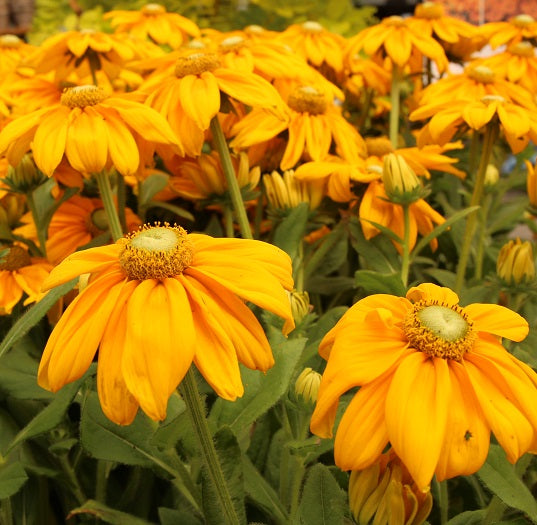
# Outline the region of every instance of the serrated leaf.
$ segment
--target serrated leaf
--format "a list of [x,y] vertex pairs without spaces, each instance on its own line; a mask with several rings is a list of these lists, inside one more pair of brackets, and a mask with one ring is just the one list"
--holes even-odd
[[357,270],[355,273],[355,280],[356,286],[362,288],[368,294],[384,293],[404,297],[406,293],[406,289],[399,274],[382,274],[367,270]]
[[298,247],[301,242],[305,232],[309,214],[309,207],[307,203],[300,203],[297,207],[292,210],[278,225],[275,230],[272,243],[286,252],[292,259],[296,258],[298,251]]
[[12,463],[8,463],[0,464],[0,500],[8,498],[12,496],[18,492],[26,482],[28,478],[24,468],[20,462],[14,462]]
[[299,509],[299,519],[301,524],[308,525],[339,525],[344,523],[344,516],[347,505],[345,492],[339,486],[327,467],[321,464],[317,464],[309,470],[303,491]]
[[273,352],[276,364],[264,374],[258,371],[250,370],[241,366],[241,374],[245,389],[245,395],[233,402],[218,398],[214,404],[210,416],[212,420],[216,422],[217,426],[228,425],[237,432],[253,423],[258,418],[278,402],[281,397],[286,393],[290,380],[293,375],[306,341],[304,338],[286,340],[274,347]]
[[15,323],[6,335],[0,344],[0,358],[6,352],[29,331],[32,327],[36,325],[56,302],[61,297],[74,288],[79,279],[77,278],[54,288],[47,293],[41,300],[26,311]]
[[132,515],[109,507],[100,502],[93,500],[89,500],[83,504],[83,505],[72,510],[67,517],[68,520],[75,515],[86,515],[93,516],[106,523],[113,525],[150,525],[152,523]]
[[497,496],[508,506],[524,512],[533,523],[537,523],[537,502],[528,488],[516,474],[514,466],[509,463],[502,448],[498,445],[491,444],[486,463],[483,466],[477,473],[477,475],[487,488]]

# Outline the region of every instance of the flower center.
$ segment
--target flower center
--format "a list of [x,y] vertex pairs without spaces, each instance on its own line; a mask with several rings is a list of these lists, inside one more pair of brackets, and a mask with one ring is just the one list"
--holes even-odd
[[119,257],[119,262],[126,273],[131,280],[162,279],[173,277],[180,274],[192,263],[194,252],[193,244],[184,229],[178,226],[172,227],[165,223],[164,227],[157,224],[156,226],[145,225],[139,230],[117,241],[123,245]]
[[71,108],[77,107],[82,108],[89,106],[93,106],[100,103],[109,97],[102,88],[92,85],[84,85],[70,88],[66,88],[61,96],[61,103]]
[[288,97],[288,106],[295,111],[303,113],[317,114],[321,114],[325,112],[327,107],[327,103],[325,95],[312,86],[301,86],[294,90]]
[[217,55],[213,53],[207,53],[199,52],[178,58],[175,68],[175,73],[178,78],[182,78],[188,75],[199,75],[204,72],[211,71],[221,66],[220,61]]
[[403,330],[410,344],[416,349],[425,353],[430,356],[461,361],[465,353],[473,347],[477,335],[472,329],[472,324],[462,308],[456,305],[449,306],[441,304],[431,304],[425,301],[418,301],[407,315],[403,324]]
[[323,31],[324,30],[323,26],[319,23],[315,21],[307,21],[302,24],[302,28],[307,32],[314,33],[319,33]]
[[433,2],[427,1],[417,5],[415,11],[415,16],[420,18],[431,19],[436,19],[444,17],[444,9],[442,5]]
[[87,231],[93,236],[91,237],[96,237],[101,234],[105,232],[108,228],[108,222],[104,208],[98,208],[93,211],[90,216],[86,219],[85,224]]
[[15,35],[10,34],[6,34],[4,35],[0,35],[0,47],[7,48],[16,48],[21,47],[23,42],[20,38]]
[[220,50],[224,52],[230,51],[235,49],[239,49],[245,46],[246,42],[242,36],[237,35],[228,37],[221,41],[219,45]]
[[405,25],[405,21],[402,16],[397,15],[393,15],[388,17],[384,19],[383,23],[388,26],[401,27]]
[[510,19],[510,22],[514,25],[518,27],[525,27],[535,22],[535,19],[530,15],[524,14],[520,14]]
[[494,102],[503,103],[506,101],[504,97],[500,95],[494,95],[490,94],[492,95],[485,95],[485,96],[481,98],[481,101],[488,106],[489,105]]
[[535,56],[535,51],[534,47],[530,42],[526,41],[521,41],[514,45],[509,48],[509,51],[513,54],[518,56],[531,57]]
[[468,77],[474,80],[485,84],[490,83],[494,81],[494,73],[489,67],[480,65],[473,67],[469,67],[467,70]]
[[394,149],[392,144],[390,140],[386,137],[368,137],[365,139],[367,150],[368,156],[373,156],[382,157],[389,153],[393,153]]
[[[12,246],[9,250],[8,254],[1,260],[4,261],[0,263],[0,271],[15,271],[23,267],[27,266],[31,264],[31,260],[30,256],[26,250],[19,246]],[[0,247],[1,252],[5,247]]]
[[257,35],[262,34],[266,31],[262,26],[255,24],[253,24],[248,26],[243,30],[248,34],[255,34]]
[[166,12],[166,10],[162,5],[155,3],[150,3],[148,4],[147,4],[141,8],[141,12],[146,15],[153,15],[162,14]]

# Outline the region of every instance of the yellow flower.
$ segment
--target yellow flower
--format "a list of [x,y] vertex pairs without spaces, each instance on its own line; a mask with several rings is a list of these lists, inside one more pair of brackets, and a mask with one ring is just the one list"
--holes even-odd
[[191,37],[200,37],[200,31],[195,23],[177,13],[167,12],[163,5],[156,3],[147,3],[138,11],[114,10],[104,13],[103,18],[110,20],[110,24],[117,33],[127,33],[135,38],[144,40],[149,38],[161,46],[166,44],[175,49],[182,45]]
[[221,92],[250,106],[267,108],[279,114],[282,103],[281,97],[273,86],[257,74],[233,70],[222,66],[218,53],[199,51],[189,51],[181,55],[176,62],[174,75],[168,75],[158,72],[139,90],[149,93],[145,103],[158,111],[168,120],[178,139],[184,154],[197,157],[201,152],[205,136],[205,131],[209,128],[211,119],[217,115],[221,106]]
[[528,334],[528,323],[519,315],[497,304],[473,304],[461,308],[458,296],[450,290],[433,284],[423,284],[408,291],[406,298],[380,294],[370,296],[353,305],[320,344],[319,352],[328,362],[322,379],[316,408],[311,419],[311,431],[322,437],[331,437],[340,395],[356,387],[360,387],[345,411],[335,437],[335,463],[344,470],[362,470],[374,464],[389,442],[406,467],[420,490],[426,491],[434,474],[439,481],[456,476],[473,474],[482,466],[487,457],[491,430],[506,452],[508,460],[513,463],[521,456],[537,447],[537,373],[505,350],[501,343],[503,337],[519,342]]
[[518,237],[515,241],[511,240],[502,247],[498,256],[497,263],[497,273],[500,278],[509,284],[515,284],[530,283],[534,281],[535,277],[535,263],[533,255],[532,244],[528,241],[522,242]]
[[[381,233],[371,222],[375,222],[388,228],[402,239],[404,238],[404,222],[402,205],[390,203],[382,182],[375,180],[370,183],[362,198],[359,209],[359,215],[364,235],[368,240]],[[411,251],[416,243],[418,232],[422,235],[426,235],[432,231],[436,225],[442,224],[445,220],[442,216],[427,204],[422,198],[409,205],[410,216],[409,245]],[[437,239],[433,239],[430,244],[434,251],[438,245]],[[401,251],[400,243],[394,243],[396,248]]]
[[10,247],[0,245],[0,253],[7,248],[9,253],[4,258],[0,257],[0,289],[2,292],[0,295],[0,315],[10,314],[15,305],[20,301],[24,294],[28,295],[23,304],[26,305],[37,301],[42,297],[41,288],[44,281],[48,276],[52,268],[51,264],[44,260],[31,257],[27,251],[20,246],[15,245]]
[[384,189],[390,201],[397,204],[410,204],[418,200],[423,194],[423,187],[414,170],[409,166],[404,157],[395,153],[388,153],[384,158],[382,180],[384,185]]
[[417,32],[411,25],[408,20],[398,16],[391,16],[383,19],[380,23],[362,30],[355,36],[349,39],[346,52],[348,56],[356,56],[361,50],[370,57],[377,56],[381,58],[388,57],[400,68],[410,64],[411,59],[423,55],[431,59],[442,73],[447,69],[448,62],[445,54],[440,44],[431,35]]
[[368,525],[372,522],[379,525],[403,524],[408,525],[420,525],[424,523],[432,508],[433,500],[430,491],[422,492],[413,481],[406,467],[392,450],[382,454],[376,462],[364,470],[352,470],[349,481],[349,504],[355,520],[358,525]]
[[308,203],[310,210],[314,210],[319,207],[324,195],[324,182],[314,181],[309,182],[300,180],[295,178],[293,170],[287,170],[282,175],[276,171],[263,175],[263,182],[266,192],[267,199],[271,207],[277,210],[281,210],[290,209],[296,207],[302,202]]
[[321,160],[325,158],[334,144],[339,154],[347,159],[354,159],[361,154],[365,154],[365,145],[361,136],[356,130],[341,114],[341,110],[325,93],[313,86],[308,85],[298,87],[290,93],[287,102],[287,117],[284,121],[274,114],[262,109],[254,109],[232,128],[232,132],[235,136],[231,142],[233,148],[244,148],[267,141],[288,130],[289,138],[279,167],[283,170],[291,169],[304,157],[308,160]]
[[22,39],[15,35],[9,34],[0,35],[0,76],[1,74],[0,83],[4,80],[6,75],[14,72],[18,67],[24,58],[35,51],[35,47],[26,43]]
[[520,14],[511,18],[507,21],[495,22],[487,23],[480,27],[480,33],[489,39],[489,44],[494,48],[505,45],[515,44],[523,40],[530,40],[537,37],[537,23],[532,16],[525,14]]
[[0,154],[5,154],[12,165],[16,166],[31,144],[36,165],[50,177],[65,155],[71,166],[76,170],[86,174],[95,173],[114,167],[124,175],[130,175],[138,170],[142,161],[140,153],[141,145],[144,141],[151,141],[158,144],[176,144],[174,134],[161,115],[144,105],[119,95],[109,96],[100,88],[90,85],[68,88],[62,96],[60,104],[43,108],[17,118],[8,124],[0,133]]
[[284,332],[288,333],[294,325],[286,289],[292,289],[293,283],[290,257],[272,245],[258,241],[239,239],[218,239],[200,234],[187,234],[181,227],[157,226],[144,227],[111,245],[75,252],[54,269],[44,286],[51,288],[82,274],[91,273],[89,283],[67,309],[53,331],[45,348],[38,373],[38,382],[42,387],[55,391],[84,374],[99,348],[97,379],[98,392],[103,410],[110,419],[119,424],[128,424],[133,420],[139,407],[153,420],[165,419],[168,400],[193,362],[218,395],[231,401],[244,393],[238,362],[252,369],[267,370],[273,365],[273,356],[262,327],[244,301],[248,301],[285,319]]
[[526,181],[527,193],[530,204],[533,209],[537,211],[537,172],[536,167],[532,165],[530,161],[524,160],[527,170],[527,177]]

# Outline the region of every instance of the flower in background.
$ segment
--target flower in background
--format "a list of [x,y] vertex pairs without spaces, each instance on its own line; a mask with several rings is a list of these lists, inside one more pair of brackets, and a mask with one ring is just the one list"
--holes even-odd
[[515,240],[511,240],[502,247],[498,256],[497,263],[497,275],[508,284],[528,284],[534,281],[535,277],[535,263],[533,253],[532,244],[528,241],[523,242],[518,238]]
[[520,14],[511,18],[507,21],[493,22],[487,23],[479,27],[479,32],[488,39],[491,47],[496,48],[503,45],[510,45],[515,44],[524,40],[529,40],[537,38],[537,22],[532,16],[525,14]]
[[328,361],[321,383],[316,407],[311,420],[311,430],[320,437],[331,437],[340,395],[356,387],[360,387],[347,407],[337,430],[335,441],[335,462],[342,470],[362,470],[375,464],[389,442],[408,470],[419,490],[426,491],[434,474],[440,480],[476,472],[487,458],[491,430],[512,464],[525,453],[536,449],[537,417],[537,375],[529,366],[518,360],[502,346],[502,337],[520,342],[528,333],[528,323],[518,314],[497,304],[472,304],[461,308],[458,296],[450,290],[433,284],[422,284],[409,290],[405,298],[382,294],[371,295],[353,305],[321,342],[318,352]]
[[325,194],[323,181],[302,181],[296,178],[293,170],[287,170],[282,175],[276,171],[263,175],[263,183],[265,188],[267,200],[272,208],[276,210],[286,210],[294,208],[304,202],[308,204],[310,210],[314,210],[318,208]]
[[232,401],[244,393],[238,362],[252,369],[267,371],[274,363],[271,349],[262,327],[244,301],[248,301],[283,318],[285,334],[293,329],[294,323],[286,291],[293,288],[291,260],[282,250],[261,241],[238,239],[218,239],[200,234],[187,234],[181,227],[146,226],[109,246],[88,249],[72,254],[54,269],[44,286],[49,289],[82,274],[91,274],[88,285],[69,306],[52,332],[43,354],[37,380],[42,387],[55,391],[82,376],[93,360],[99,347],[97,381],[99,396],[104,413],[117,424],[130,424],[140,407],[153,420],[165,419],[168,399],[193,363],[219,396]]

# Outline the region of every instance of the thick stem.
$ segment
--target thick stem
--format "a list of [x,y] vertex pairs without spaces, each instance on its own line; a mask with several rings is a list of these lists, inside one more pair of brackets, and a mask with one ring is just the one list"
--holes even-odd
[[235,235],[233,225],[233,214],[232,210],[229,205],[225,204],[223,209],[224,227],[225,229],[226,237],[230,238],[234,238]]
[[498,496],[494,495],[491,500],[488,506],[487,511],[482,521],[482,525],[487,525],[495,523],[500,521],[507,507],[501,500]]
[[118,240],[119,238],[123,237],[123,232],[116,208],[108,174],[104,170],[99,173],[95,174],[100,194],[108,221],[110,232],[114,241]]
[[485,241],[487,230],[487,220],[492,200],[492,196],[489,194],[484,197],[482,208],[479,212],[480,223],[479,226],[479,233],[478,237],[475,270],[474,275],[476,280],[480,280],[482,278],[485,247]]
[[249,239],[253,238],[241,193],[233,166],[225,137],[217,115],[211,119],[210,127],[216,149],[219,153],[229,192],[238,223],[243,237]]
[[214,444],[205,415],[204,405],[200,396],[192,368],[187,373],[181,383],[181,392],[184,400],[195,432],[202,451],[202,455],[208,470],[209,476],[223,512],[222,518],[224,523],[231,525],[239,525],[240,523],[234,507]]
[[41,254],[41,256],[46,257],[46,241],[47,233],[40,223],[40,221],[35,203],[33,192],[32,189],[26,193],[26,201],[29,209],[32,215],[33,220],[36,227],[38,242]]
[[401,279],[406,289],[408,282],[410,259],[410,204],[403,204],[404,226],[404,230],[403,249],[401,271]]
[[116,180],[118,211],[118,215],[123,232],[127,232],[126,211],[126,188],[125,181],[123,175],[116,171]]
[[399,67],[393,63],[390,100],[391,104],[389,122],[389,137],[393,147],[398,148],[399,121],[400,105],[400,76]]
[[[483,193],[486,170],[492,154],[493,146],[498,134],[498,124],[493,122],[487,125],[484,136],[480,161],[471,199],[470,206],[480,206]],[[459,258],[459,262],[457,268],[456,281],[454,289],[455,293],[460,293],[465,281],[465,276],[475,229],[479,215],[477,210],[467,216],[466,226],[463,239],[463,243]]]
[[68,481],[68,485],[71,489],[72,493],[76,500],[79,505],[84,504],[87,500],[87,498],[83,491],[73,468],[66,455],[62,455],[58,458],[63,471],[66,476]]

